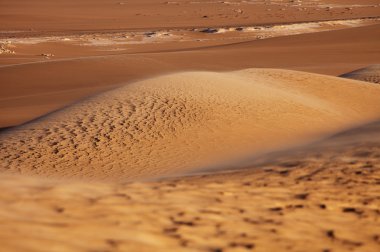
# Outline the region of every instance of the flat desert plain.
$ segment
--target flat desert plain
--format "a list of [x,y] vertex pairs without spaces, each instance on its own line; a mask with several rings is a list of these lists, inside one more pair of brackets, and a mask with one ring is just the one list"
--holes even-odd
[[0,6],[0,240],[1,251],[92,252],[135,251],[314,251],[324,252],[347,251],[380,252],[380,0],[291,0],[169,1],[147,0],[112,1],[2,0]]

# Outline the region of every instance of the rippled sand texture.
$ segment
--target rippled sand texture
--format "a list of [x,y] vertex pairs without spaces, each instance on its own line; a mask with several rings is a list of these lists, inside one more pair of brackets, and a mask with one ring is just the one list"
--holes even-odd
[[0,247],[5,251],[55,252],[68,251],[201,251],[209,252],[254,251],[308,251],[315,252],[328,251],[339,252],[354,251],[377,252],[380,246],[380,197],[380,122],[367,128],[341,135],[313,148],[291,154],[281,155],[263,165],[248,170],[173,179],[147,183],[119,184],[74,183],[67,181],[44,180],[23,176],[0,176]]
[[380,87],[366,83],[313,74],[282,70],[269,70],[252,69],[236,72],[224,73],[198,72],[178,73],[141,81],[89,99],[21,127],[0,134],[0,156],[2,172],[22,174],[36,174],[44,176],[65,178],[105,179],[115,181],[124,181],[129,179],[158,177],[167,173],[179,173],[188,170],[221,166],[226,162],[252,154],[256,151],[262,151],[287,145],[375,118],[380,113]]
[[347,78],[364,81],[380,84],[380,65],[372,65],[367,67],[366,67],[352,72],[341,75],[341,77]]

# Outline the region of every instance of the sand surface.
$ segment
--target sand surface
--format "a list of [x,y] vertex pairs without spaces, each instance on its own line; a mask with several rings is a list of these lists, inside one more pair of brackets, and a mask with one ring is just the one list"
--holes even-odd
[[[26,63],[0,67],[0,76],[2,80],[2,91],[0,95],[0,126],[5,127],[22,123],[72,103],[92,94],[116,87],[126,83],[166,73],[186,70],[219,71],[234,70],[255,67],[271,67],[292,69],[334,75],[339,75],[378,62],[379,54],[380,32],[379,25],[367,26],[326,32],[286,36],[204,48],[166,52],[120,54],[104,56],[92,56],[58,59],[48,59],[39,63]],[[15,55],[5,57],[19,57]]]
[[117,180],[122,181],[139,178],[150,178],[167,174],[222,165],[235,159],[253,155],[258,151],[262,152],[312,138],[344,128],[378,118],[380,110],[380,87],[365,83],[333,77],[283,70],[250,69],[231,73],[190,72],[167,75],[134,83],[94,97],[16,129],[5,131],[0,137],[2,172],[73,178]]
[[380,144],[379,100],[380,0],[232,0],[228,1],[74,0],[1,0],[0,8],[0,251],[37,252],[192,251],[219,252],[250,251],[380,252]]
[[1,247],[7,251],[200,251],[356,251],[377,252],[380,246],[379,209],[380,179],[379,156],[380,124],[376,122],[336,136],[309,147],[296,151],[274,154],[263,159],[262,163],[244,170],[169,179],[154,182],[136,183],[96,183],[61,181],[23,176],[0,175],[0,195]]
[[34,0],[32,5],[28,0],[4,0],[0,2],[2,22],[0,26],[0,30],[6,31],[11,34],[23,32],[29,33],[54,32],[77,32],[101,30],[151,29],[155,27],[204,27],[218,25],[232,25],[280,23],[300,21],[358,17],[378,15],[380,1],[376,0],[362,0],[359,2],[351,0],[322,0],[300,1],[285,1],[277,0],[273,1],[263,0],[199,1],[184,0],[172,1],[142,0],[117,1],[111,0],[94,0],[90,2],[83,0],[68,0],[64,2],[56,1]]
[[350,71],[378,63],[380,36],[379,28],[380,0],[363,0],[359,2],[350,0],[274,1],[261,0],[253,1],[187,1],[157,1],[153,0],[109,1],[103,0],[89,1],[35,1],[31,4],[26,0],[10,1],[0,1],[0,16],[2,21],[0,25],[0,128],[21,124],[93,95],[134,81],[169,73],[181,71],[229,71],[257,67],[292,69],[337,76]]

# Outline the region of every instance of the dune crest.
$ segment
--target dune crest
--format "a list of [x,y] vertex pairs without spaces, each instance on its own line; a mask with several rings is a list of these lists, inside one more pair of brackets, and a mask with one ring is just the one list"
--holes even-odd
[[250,69],[229,73],[195,72],[177,73],[137,82],[86,100],[36,121],[0,134],[0,156],[2,172],[40,175],[49,177],[93,179],[120,181],[155,177],[170,173],[211,166],[261,151],[281,146],[308,137],[313,137],[376,118],[380,111],[380,87],[355,81],[313,74],[283,70],[263,69]]

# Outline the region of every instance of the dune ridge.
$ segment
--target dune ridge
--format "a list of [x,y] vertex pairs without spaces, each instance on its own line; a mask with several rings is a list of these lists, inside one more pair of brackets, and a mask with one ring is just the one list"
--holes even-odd
[[70,107],[18,128],[0,134],[0,149],[1,171],[7,173],[32,174],[50,177],[121,181],[155,177],[171,173],[177,173],[230,161],[256,152],[282,146],[301,139],[315,137],[376,118],[380,110],[380,87],[360,82],[313,74],[285,70],[263,69],[250,69],[227,73],[201,72],[188,72],[171,74],[141,81],[116,89],[86,100]]
[[346,73],[340,76],[341,77],[358,80],[363,81],[380,84],[380,64],[374,64],[376,65],[371,65],[367,67],[352,71],[353,72]]
[[[106,90],[118,85],[173,72],[193,70],[202,71],[231,71],[254,67],[281,68],[333,75],[338,75],[370,64],[374,64],[378,61],[379,25],[316,33],[281,37],[227,45],[187,51],[152,53],[116,55],[104,57],[93,54],[89,57],[72,59],[73,55],[67,50],[63,55],[64,59],[51,59],[44,62],[9,66],[0,68],[0,78],[4,83],[0,98],[0,127],[16,126],[89,96]],[[331,52],[326,59],[326,52]]]

